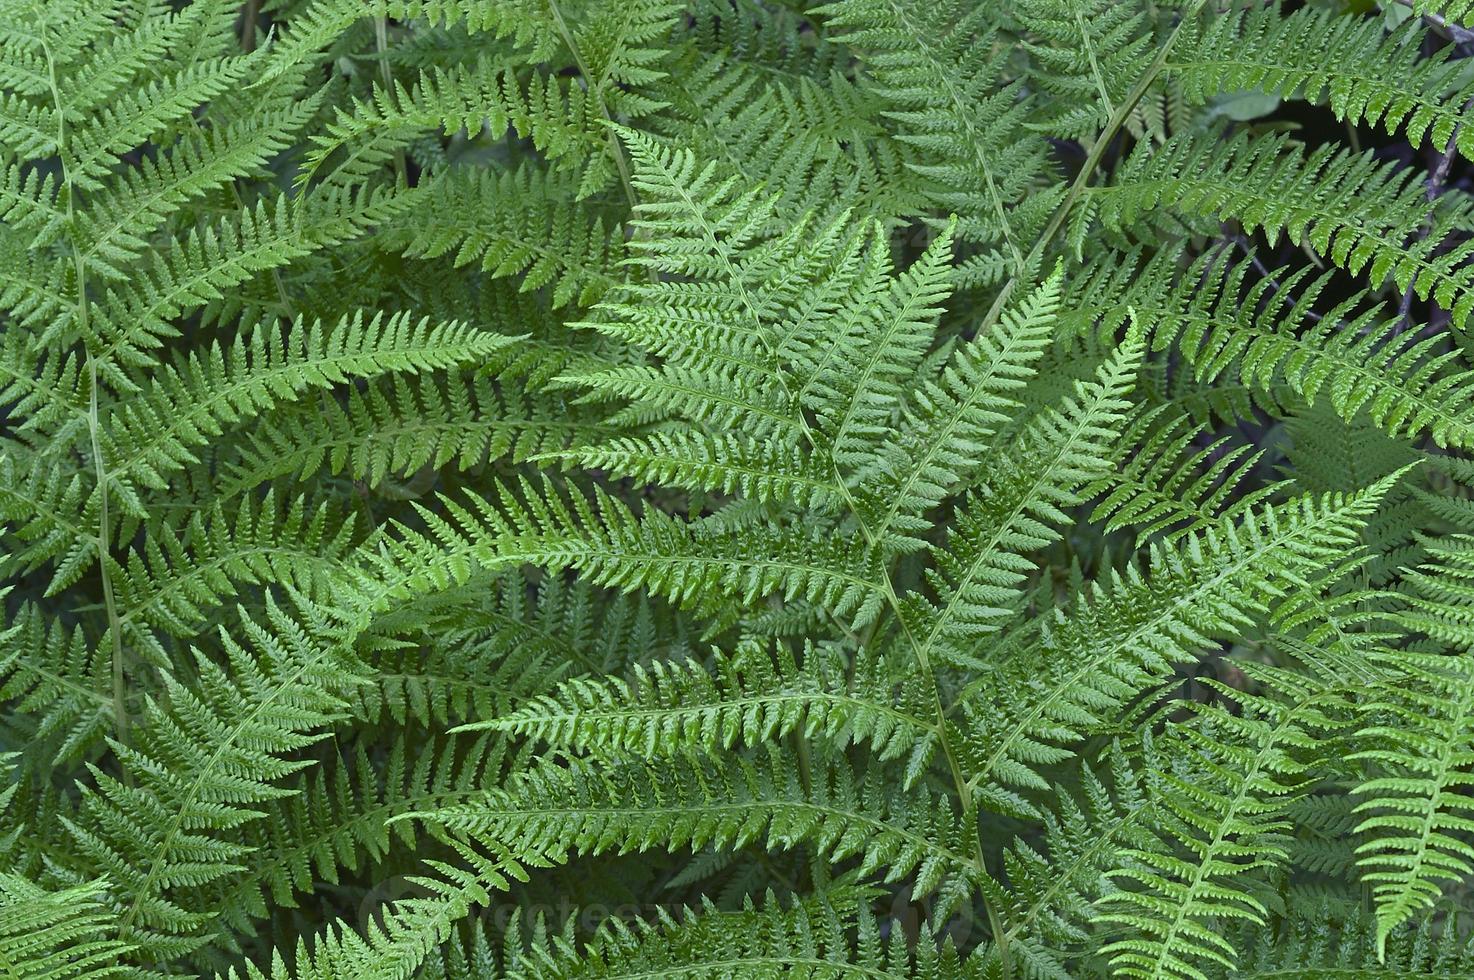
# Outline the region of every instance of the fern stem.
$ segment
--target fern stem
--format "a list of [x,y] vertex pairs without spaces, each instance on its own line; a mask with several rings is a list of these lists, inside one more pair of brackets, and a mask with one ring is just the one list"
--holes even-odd
[[39,32],[39,40],[47,64],[49,85],[57,119],[56,150],[62,178],[61,194],[65,197],[68,246],[72,256],[75,280],[75,320],[87,354],[86,367],[89,383],[87,423],[98,497],[98,524],[95,538],[104,605],[111,645],[111,699],[117,740],[126,746],[129,735],[127,689],[121,626],[108,563],[111,539],[107,469],[101,445],[97,356],[89,337],[90,327],[85,263],[78,245],[75,206],[76,191],[66,149],[66,115],[57,75],[55,58],[44,29]]
[[256,20],[260,11],[260,0],[249,0],[244,6],[241,16],[240,35],[240,47],[246,53],[254,52],[256,45]]
[[1474,40],[1474,32],[1460,24],[1450,20],[1425,4],[1417,4],[1412,0],[1392,0],[1396,3],[1414,12],[1414,16],[1421,13],[1423,21],[1428,27],[1455,44],[1464,44]]
[[[99,510],[97,542],[99,567],[109,634],[111,638],[111,670],[112,702],[116,733],[119,742],[126,745],[129,737],[129,723],[121,623],[108,566],[111,534],[107,483],[108,477],[100,443],[100,422],[98,408],[98,382],[95,358],[89,353],[87,364],[90,390],[88,420],[91,449],[98,486]],[[79,254],[77,260],[79,278],[82,272]],[[79,300],[79,305],[85,305],[85,296]]]
[[[394,94],[393,78],[388,59],[387,17],[381,14],[374,18],[376,57],[386,97],[392,98]],[[394,153],[395,170],[398,184],[406,187],[408,180],[405,154],[402,146],[396,146]]]
[[[941,696],[940,687],[927,645],[919,641],[907,622],[889,568],[882,568],[879,585],[903,636],[930,684],[932,704],[936,719],[935,729],[965,820],[976,820],[977,812],[973,803],[972,788],[962,769],[948,733],[947,712]],[[869,549],[877,549],[877,542],[846,482],[838,463],[830,453],[829,460],[834,472],[835,482]],[[999,955],[1001,974],[1007,980],[1012,974],[1007,938],[992,903],[985,894],[980,896]],[[986,874],[986,864],[978,830],[974,827],[969,835],[974,851],[971,861],[979,875]],[[799,405],[793,407],[802,432],[812,448],[819,452],[819,443]],[[777,376],[786,393],[789,389],[786,378],[780,371]]]
[[1109,115],[1114,113],[1116,109],[1111,100],[1108,88],[1103,78],[1089,30],[1084,17],[1080,10],[1075,11],[1075,22],[1080,31],[1082,45],[1088,58],[1088,63],[1103,104]]

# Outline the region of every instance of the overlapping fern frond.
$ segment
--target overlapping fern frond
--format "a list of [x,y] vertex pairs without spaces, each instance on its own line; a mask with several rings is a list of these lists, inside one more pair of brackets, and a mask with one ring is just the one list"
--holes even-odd
[[1474,769],[1474,383],[1470,4],[843,0],[815,6],[772,0],[0,0],[0,973],[20,977],[412,978],[709,976],[1214,980],[1243,976],[1466,976]]

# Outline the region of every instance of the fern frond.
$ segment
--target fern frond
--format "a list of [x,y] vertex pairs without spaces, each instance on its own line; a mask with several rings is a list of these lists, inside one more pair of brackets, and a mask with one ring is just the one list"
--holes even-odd
[[1262,925],[1269,912],[1267,875],[1288,860],[1287,804],[1314,782],[1315,753],[1335,743],[1333,736],[1349,724],[1344,705],[1353,686],[1340,682],[1332,687],[1294,672],[1245,663],[1243,667],[1265,692],[1250,694],[1216,684],[1226,703],[1203,706],[1192,723],[1172,724],[1144,762],[1163,769],[1153,782],[1161,835],[1180,846],[1177,854],[1156,847],[1123,849],[1124,864],[1107,874],[1131,886],[1100,898],[1101,920],[1122,925],[1129,934],[1102,947],[1120,976],[1205,978],[1208,963],[1232,969],[1237,950],[1220,932],[1222,924],[1238,920]]
[[846,323],[840,335],[827,346],[804,384],[835,463],[858,470],[877,463],[873,445],[885,436],[933,340],[936,321],[951,290],[952,226],[948,226],[904,273],[891,279],[887,258],[877,247],[857,287],[863,300],[859,314]]
[[[298,198],[276,197],[196,227],[153,252],[130,280],[115,286],[90,314],[92,327],[103,336],[92,358],[106,382],[119,391],[131,392],[137,384],[115,365],[154,364],[153,350],[178,332],[170,320],[224,299],[227,292],[255,276],[272,272],[318,250],[342,244],[415,203],[417,192],[362,191],[337,193],[326,191]],[[80,327],[73,309],[47,323],[38,344],[68,338]]]
[[815,9],[837,31],[838,39],[861,55],[877,93],[894,106],[887,114],[902,126],[897,138],[918,148],[923,160],[911,166],[928,181],[928,191],[942,211],[959,214],[958,238],[984,250],[959,267],[958,280],[965,285],[990,285],[1007,276],[1032,274],[1024,268],[1027,244],[1044,224],[1057,201],[1057,194],[1038,191],[1049,170],[1042,142],[1024,135],[1031,101],[1020,91],[1022,83],[999,84],[1005,48],[994,44],[988,8],[959,8],[956,3],[924,5],[912,1],[844,0]]
[[540,454],[540,458],[574,462],[583,467],[601,469],[646,483],[728,494],[738,493],[757,502],[783,501],[818,511],[838,511],[843,505],[844,489],[835,479],[832,470],[811,460],[800,450],[752,440],[734,432],[724,435],[677,431],[658,431],[644,437],[611,439],[591,445]]
[[[1147,11],[1134,5],[1096,0],[1027,0],[1013,13],[1025,35],[1020,48],[1031,60],[1030,81],[1049,96],[1044,118],[1030,124],[1041,131],[1082,140],[1093,139],[1126,98],[1137,73],[1137,66],[1147,60],[1154,40]],[[1142,128],[1139,118],[1131,131],[1139,135]]]
[[53,565],[46,591],[53,594],[71,585],[97,561],[97,542],[85,523],[87,487],[83,477],[77,469],[58,460],[30,459],[27,466],[19,465],[11,455],[0,456],[0,520],[7,525],[5,562],[21,574],[31,573],[49,562]]
[[1437,339],[1399,331],[1398,319],[1380,317],[1362,294],[1352,295],[1322,315],[1312,308],[1332,280],[1327,274],[1308,282],[1305,271],[1262,277],[1255,273],[1253,258],[1237,264],[1220,264],[1207,255],[1178,275],[1167,260],[1151,263],[1132,287],[1117,278],[1107,287],[1104,270],[1081,287],[1079,294],[1093,296],[1081,308],[1080,321],[1098,317],[1105,328],[1124,319],[1128,307],[1157,325],[1153,347],[1163,348],[1174,341],[1202,383],[1232,376],[1266,392],[1283,383],[1311,404],[1323,397],[1343,419],[1351,420],[1361,411],[1392,436],[1409,436],[1426,430],[1440,446],[1464,446],[1474,435],[1474,374],[1463,367],[1456,353],[1438,350]]
[[371,759],[363,743],[356,744],[350,758],[339,758],[300,777],[296,793],[266,804],[266,816],[251,826],[246,838],[251,848],[251,876],[235,876],[220,893],[202,892],[202,903],[220,911],[216,927],[253,932],[252,920],[265,916],[272,908],[298,908],[299,897],[336,884],[398,849],[413,850],[418,840],[412,822],[389,823],[398,814],[451,805],[479,792],[481,785],[497,778],[505,762],[505,747],[485,739],[411,747],[403,736],[392,740],[383,759]]
[[[417,725],[429,730],[469,719],[501,716],[532,696],[541,695],[571,670],[567,661],[592,661],[581,649],[576,657],[554,656],[551,650],[561,651],[562,644],[518,622],[487,630],[436,631],[436,644],[428,641],[377,655],[372,683],[359,688],[349,699],[355,716],[369,722]],[[442,634],[447,639],[443,647],[438,641]]]
[[8,739],[38,755],[49,753],[56,762],[81,757],[107,734],[112,721],[113,706],[106,665],[81,630],[49,620],[36,605],[24,605],[3,634],[6,650],[0,657],[0,699],[14,706],[15,721],[7,721]]
[[662,909],[654,922],[625,925],[614,919],[602,929],[589,949],[581,951],[561,942],[529,963],[526,975],[537,980],[572,980],[583,977],[632,978],[656,975],[713,976],[761,976],[796,972],[839,978],[959,980],[984,976],[980,957],[963,957],[949,939],[940,946],[927,941],[912,945],[895,923],[881,923],[837,888],[822,900],[781,901],[769,892],[760,905],[748,899],[738,911],[720,911],[709,903],[699,909],[686,908],[675,914]]
[[105,879],[56,891],[47,891],[20,877],[0,873],[0,966],[14,980],[47,980],[54,977],[66,977],[72,980],[108,980],[136,975],[121,963],[134,947],[116,938],[117,920],[104,904],[109,883]]
[[913,752],[935,727],[925,716],[926,703],[908,705],[904,685],[899,698],[883,662],[861,654],[849,678],[830,650],[807,648],[801,666],[784,650],[772,655],[753,643],[730,655],[715,653],[711,667],[700,663],[669,664],[658,661],[647,669],[637,664],[630,681],[577,679],[566,682],[559,690],[495,719],[464,728],[503,731],[566,748],[616,757],[626,754],[648,757],[675,755],[694,749],[713,752],[772,744],[797,731],[806,739],[821,735],[841,747],[852,741],[869,745],[883,761]]
[[987,483],[961,506],[945,542],[935,551],[936,563],[927,575],[938,600],[910,604],[911,629],[921,637],[922,650],[939,649],[946,660],[963,664],[971,657],[967,650],[980,636],[998,629],[1000,618],[1012,615],[1019,586],[1033,566],[1024,555],[1058,539],[1053,526],[1069,520],[1063,509],[1082,502],[1077,489],[1113,468],[1113,437],[1130,406],[1127,399],[1144,350],[1142,332],[1136,327],[1090,383],[1078,383],[1075,396],[1038,414],[1014,442],[990,453],[982,467]]
[[[728,47],[719,42],[706,52],[688,54],[679,67],[681,86],[660,86],[674,118],[660,128],[663,135],[682,140],[702,159],[718,161],[727,170],[741,173],[778,196],[778,211],[796,217],[814,213],[827,217],[846,208],[859,218],[887,220],[926,211],[928,203],[923,189],[907,166],[916,153],[886,132],[882,114],[889,103],[829,68],[814,67],[820,74],[791,80],[754,54],[783,37],[784,27],[758,21],[769,16],[781,22],[785,12],[706,4],[702,17],[727,25],[742,25],[749,15],[755,21],[735,28],[743,37]],[[833,60],[834,45],[814,44],[817,61]],[[666,112],[652,119],[652,123],[665,123]],[[810,50],[804,47],[788,47],[791,54]]]
[[1418,34],[1403,29],[1387,33],[1377,18],[1339,15],[1328,10],[1304,8],[1287,13],[1277,4],[1239,9],[1197,24],[1172,50],[1165,69],[1180,80],[1184,98],[1199,103],[1223,91],[1254,90],[1328,105],[1338,119],[1377,126],[1388,132],[1403,130],[1414,146],[1426,140],[1441,149],[1452,140],[1466,157],[1474,156],[1474,129],[1461,125],[1469,116],[1457,94],[1459,65],[1442,54],[1429,58],[1418,51]]
[[[629,243],[630,263],[668,281],[628,284],[616,302],[602,304],[599,319],[588,325],[662,359],[664,364],[623,367],[570,378],[598,394],[632,398],[720,428],[740,428],[756,436],[783,429],[788,440],[814,443],[799,412],[804,401],[822,406],[821,375],[831,372],[860,341],[857,335],[867,319],[892,311],[894,327],[914,333],[923,314],[876,298],[888,287],[887,264],[874,245],[862,267],[859,242],[842,217],[817,228],[807,221],[777,226],[776,203],[709,164],[701,166],[690,150],[669,148],[649,136],[623,131],[634,165],[633,185],[640,197],[633,222],[640,234]],[[896,285],[895,290],[924,303],[935,284]]]
[[636,0],[616,7],[597,7],[577,25],[575,42],[581,68],[587,85],[611,103],[610,111],[629,119],[644,115],[660,105],[638,95],[640,88],[667,76],[660,66],[669,52],[660,44],[669,37],[671,27],[684,12],[684,5],[667,0]]
[[255,84],[264,85],[299,71],[304,65],[318,60],[358,22],[377,17],[420,22],[435,28],[459,27],[473,36],[486,33],[496,40],[509,39],[514,47],[526,49],[526,57],[532,61],[545,61],[557,50],[558,40],[546,0],[511,0],[491,6],[477,0],[315,0],[303,11],[293,11],[286,34],[271,46],[266,66]]
[[1356,848],[1362,879],[1370,884],[1376,905],[1378,957],[1384,954],[1388,937],[1400,925],[1433,905],[1447,884],[1474,873],[1474,848],[1468,837],[1474,826],[1474,806],[1459,790],[1473,779],[1467,770],[1474,761],[1474,673],[1469,669],[1468,580],[1473,573],[1469,551],[1456,541],[1430,549],[1433,561],[1409,577],[1416,591],[1403,618],[1409,626],[1448,646],[1449,653],[1398,652],[1393,664],[1404,676],[1381,687],[1365,710],[1368,718],[1358,737],[1371,746],[1352,757],[1375,765],[1374,773],[1357,787],[1357,812],[1364,815],[1355,832],[1367,838]]
[[578,570],[592,582],[629,591],[642,588],[688,607],[712,612],[719,597],[729,596],[747,604],[771,594],[823,603],[837,615],[852,617],[862,626],[878,613],[881,601],[876,554],[862,543],[846,543],[805,529],[747,528],[739,532],[683,521],[653,510],[638,517],[618,500],[596,487],[592,503],[578,490],[566,501],[555,489],[523,485],[521,498],[503,487],[499,507],[475,497],[466,506],[447,502],[450,521],[420,508],[432,538],[404,526],[374,540],[364,556],[364,608],[369,608],[425,590],[440,591],[465,582],[476,568],[489,570],[527,563]]
[[[971,763],[977,785],[1049,790],[1040,768],[1071,757],[1072,746],[1146,689],[1166,678],[1170,666],[1191,658],[1214,634],[1248,623],[1273,600],[1355,545],[1357,530],[1391,484],[1385,480],[1353,495],[1306,496],[1278,505],[1260,505],[1235,522],[1222,522],[1184,536],[1171,547],[1159,542],[1148,549],[1145,575],[1133,565],[1091,588],[1070,612],[1057,611],[1041,626],[1040,655],[1021,653],[995,675],[978,682],[986,702],[975,694],[964,703],[982,754]],[[1007,793],[997,798],[1007,810],[1021,806],[1018,797]]]
[[171,213],[238,176],[255,170],[286,146],[316,110],[315,99],[292,102],[249,122],[203,131],[179,142],[166,157],[142,161],[137,169],[125,169],[89,201],[89,209],[81,218],[77,235],[86,244],[80,253],[89,271],[111,280],[127,278],[126,268],[150,248],[149,237]]
[[1416,980],[1459,977],[1474,968],[1474,949],[1456,928],[1439,928],[1433,917],[1420,918],[1415,929],[1400,930],[1389,940],[1384,961],[1377,962],[1376,920],[1359,909],[1348,916],[1329,902],[1323,908],[1292,911],[1286,930],[1273,938],[1265,931],[1255,929],[1249,957],[1233,975],[1251,980],[1300,975],[1312,980],[1338,978],[1349,980]]
[[371,980],[409,980],[436,949],[451,938],[458,923],[475,908],[489,903],[492,894],[508,890],[514,881],[526,881],[529,868],[543,865],[533,856],[514,857],[495,847],[488,856],[463,845],[456,847],[464,866],[455,866],[439,861],[426,861],[428,874],[411,876],[407,881],[425,891],[425,895],[403,899],[386,906],[378,917],[370,920],[361,936],[339,920],[315,935],[310,946],[305,938],[294,947],[293,966],[289,969],[280,949],[273,950],[268,971],[249,961],[243,971],[230,970],[230,980],[334,980],[346,976]]
[[366,319],[361,311],[327,328],[320,322],[295,324],[283,331],[270,323],[261,323],[248,340],[238,337],[228,351],[219,347],[182,359],[138,396],[114,406],[101,440],[115,499],[143,514],[131,485],[161,489],[167,486],[165,475],[199,459],[192,450],[232,425],[277,404],[300,398],[306,391],[390,372],[418,372],[447,367],[489,354],[514,340],[459,324],[434,324],[402,314],[386,318],[380,312]]
[[[602,159],[607,146],[600,129],[598,109],[578,85],[563,86],[557,79],[536,74],[524,83],[515,72],[488,61],[424,73],[412,87],[376,88],[371,98],[355,101],[350,110],[339,110],[323,134],[316,135],[298,184],[305,187],[331,158],[340,156],[332,179],[343,181],[388,161],[394,149],[404,147],[412,136],[431,129],[453,134],[464,129],[473,135],[485,129],[497,135],[513,130],[533,142],[549,161],[567,157],[583,162]],[[585,174],[585,190],[592,189]]]
[[[1089,189],[1082,213],[1096,216],[1108,229],[1122,229],[1149,211],[1164,207],[1188,215],[1239,221],[1246,231],[1263,233],[1273,245],[1282,236],[1297,245],[1307,247],[1354,275],[1365,275],[1375,287],[1388,279],[1422,299],[1435,298],[1461,325],[1474,307],[1473,274],[1464,263],[1472,246],[1465,242],[1443,251],[1444,240],[1458,228],[1471,224],[1467,202],[1430,208],[1424,185],[1393,164],[1380,162],[1369,152],[1357,154],[1326,144],[1309,153],[1284,135],[1250,139],[1239,133],[1222,139],[1192,134],[1175,137],[1161,147],[1137,148],[1122,165],[1112,186]],[[1432,219],[1431,233],[1423,226]]]
[[1234,518],[1275,495],[1280,486],[1273,484],[1244,492],[1242,486],[1265,453],[1231,445],[1227,435],[1207,442],[1207,426],[1193,424],[1187,416],[1160,409],[1142,414],[1122,434],[1121,443],[1128,447],[1121,473],[1098,480],[1081,492],[1087,499],[1104,494],[1091,514],[1091,520],[1104,520],[1108,531],[1131,527],[1141,541],[1163,531],[1170,540],[1222,518]]
[[355,525],[325,507],[310,509],[301,497],[281,507],[270,491],[260,503],[245,497],[230,516],[218,505],[207,512],[197,510],[180,532],[166,525],[152,527],[142,550],[131,552],[111,573],[117,602],[122,611],[118,623],[129,646],[155,662],[169,662],[155,630],[173,638],[192,637],[207,619],[207,612],[225,606],[244,587],[279,583],[295,589],[309,600],[329,600],[337,582],[336,568],[347,556]]
[[859,873],[891,881],[914,876],[914,894],[920,897],[940,891],[937,921],[944,920],[967,893],[978,872],[966,820],[919,788],[902,793],[876,779],[856,777],[848,766],[831,764],[822,753],[816,753],[806,787],[795,772],[771,753],[749,761],[730,756],[701,768],[682,758],[599,767],[580,760],[540,766],[517,773],[506,789],[486,791],[480,799],[412,816],[477,841],[495,841],[517,850],[553,855],[641,852],[655,848],[739,848],[754,843],[781,850],[809,844],[830,863],[856,859]]
[[80,857],[99,872],[114,877],[123,908],[118,920],[119,935],[157,957],[176,956],[198,946],[211,917],[188,900],[189,891],[248,870],[241,861],[249,851],[232,832],[262,815],[253,807],[291,793],[276,781],[311,764],[289,754],[324,737],[330,721],[341,714],[344,703],[339,693],[360,681],[352,665],[329,638],[313,636],[272,602],[266,608],[269,629],[243,617],[240,627],[244,643],[223,632],[220,641],[230,661],[226,668],[197,653],[192,686],[165,675],[160,696],[144,702],[131,744],[110,743],[129,779],[93,769],[96,787],[84,796],[78,816],[65,821]]
[[600,217],[589,223],[584,210],[575,204],[573,185],[528,167],[498,175],[484,170],[455,167],[435,175],[426,183],[424,209],[404,213],[383,235],[387,243],[403,237],[405,254],[426,259],[451,254],[457,267],[475,261],[492,278],[517,277],[519,290],[528,291],[551,285],[554,309],[572,303],[588,307],[625,279],[617,267],[623,245]]
[[870,522],[875,536],[882,541],[894,533],[893,547],[915,547],[907,537],[931,526],[923,515],[977,467],[989,445],[988,438],[1016,404],[1009,396],[1021,389],[1034,373],[1033,367],[1052,335],[1063,275],[1060,268],[1014,309],[1007,310],[996,325],[955,350],[936,381],[927,380],[906,406],[896,432],[880,451],[881,462],[864,489],[864,497],[879,514]]
[[1007,883],[988,878],[981,886],[1005,923],[1004,939],[1016,961],[1037,976],[1068,976],[1067,963],[1072,950],[1087,949],[1097,911],[1093,905],[1110,884],[1105,874],[1111,870],[1119,854],[1126,849],[1159,850],[1161,846],[1154,830],[1157,803],[1119,749],[1111,754],[1109,787],[1089,768],[1082,771],[1080,801],[1063,792],[1058,794],[1058,810],[1045,813],[1041,842],[1018,838],[1002,857]]
[[222,467],[226,478],[218,496],[225,500],[281,477],[307,482],[316,474],[343,475],[375,487],[393,475],[409,475],[423,467],[454,467],[464,472],[505,456],[518,463],[531,457],[558,453],[571,444],[606,438],[612,431],[597,414],[579,411],[558,398],[522,396],[514,386],[497,385],[488,377],[451,371],[444,378],[396,373],[348,390],[346,398],[305,399],[273,410],[268,424],[253,428]]

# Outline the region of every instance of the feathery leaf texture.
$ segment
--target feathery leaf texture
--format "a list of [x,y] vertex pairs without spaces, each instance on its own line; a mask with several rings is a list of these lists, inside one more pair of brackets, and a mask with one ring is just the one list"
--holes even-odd
[[1467,977],[1474,854],[1474,463],[1474,143],[1470,0],[1365,3],[835,0],[816,5],[760,0],[0,0],[0,974],[19,978],[208,976],[260,980],[787,976],[994,980]]

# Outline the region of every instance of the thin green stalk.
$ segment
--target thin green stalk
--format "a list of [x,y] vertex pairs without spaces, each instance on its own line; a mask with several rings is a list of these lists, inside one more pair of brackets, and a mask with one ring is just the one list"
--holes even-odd
[[[376,48],[376,56],[386,97],[392,97],[394,88],[392,73],[388,58],[387,17],[383,15],[374,17]],[[398,146],[394,152],[395,171],[398,183],[403,187],[408,183],[406,159],[403,148]]]
[[76,188],[68,159],[65,111],[56,69],[56,61],[43,28],[39,38],[47,65],[50,90],[57,120],[56,150],[62,177],[61,197],[65,200],[68,245],[72,256],[75,281],[75,317],[77,329],[86,347],[86,370],[90,389],[87,416],[90,447],[98,497],[98,523],[95,540],[105,611],[110,639],[112,703],[116,739],[127,745],[130,728],[127,685],[121,624],[110,572],[111,525],[108,487],[110,479],[101,445],[101,425],[99,405],[99,383],[96,355],[90,336],[90,308],[87,296],[86,266],[77,242],[78,233],[75,206]]

